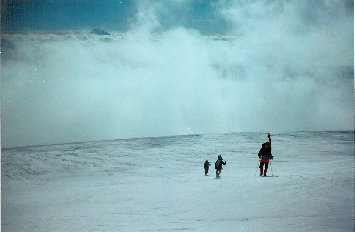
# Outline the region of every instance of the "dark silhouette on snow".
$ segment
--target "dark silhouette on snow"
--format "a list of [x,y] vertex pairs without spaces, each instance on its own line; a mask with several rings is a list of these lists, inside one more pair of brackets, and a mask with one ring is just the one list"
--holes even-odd
[[[268,135],[269,142],[266,142],[262,144],[262,148],[259,150],[258,155],[260,162],[259,168],[260,170],[260,176],[266,176],[268,168],[269,162],[273,157],[271,153],[271,136],[269,132]],[[263,169],[264,167],[265,164],[265,169]]]
[[211,165],[207,159],[204,164],[205,175],[207,175],[209,170],[209,166]]
[[226,161],[223,161],[223,159],[221,155],[219,155],[217,161],[215,162],[216,176],[217,177],[219,177],[221,172],[223,168],[223,165],[226,165]]

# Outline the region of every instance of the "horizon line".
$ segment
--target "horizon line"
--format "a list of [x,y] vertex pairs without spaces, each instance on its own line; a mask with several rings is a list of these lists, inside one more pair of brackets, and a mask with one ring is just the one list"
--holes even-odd
[[[29,145],[4,147],[3,148],[1,143],[0,145],[1,151],[4,150],[17,149],[22,148],[41,147],[50,146],[63,145],[76,144],[80,144],[96,142],[120,141],[123,140],[135,140],[142,139],[171,137],[198,136],[216,134],[220,134],[220,135],[224,134],[245,133],[270,133],[267,131],[242,131],[238,132],[234,131],[236,132],[218,132],[196,133],[186,134],[166,135],[158,136],[136,137],[121,138],[109,139],[98,140],[76,141],[72,142],[54,143],[45,144]],[[270,132],[271,133],[275,133],[273,135],[288,133],[312,132],[353,132],[355,135],[355,129],[351,130],[304,130],[286,131],[282,131]]]

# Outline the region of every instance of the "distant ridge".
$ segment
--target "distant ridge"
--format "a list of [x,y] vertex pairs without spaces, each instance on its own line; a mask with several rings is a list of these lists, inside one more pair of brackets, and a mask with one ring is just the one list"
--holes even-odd
[[[171,135],[153,136],[139,137],[121,138],[107,139],[97,140],[79,141],[67,142],[47,144],[29,145],[10,147],[1,147],[1,150],[19,149],[23,148],[40,147],[51,146],[71,144],[75,144],[96,143],[100,142],[121,141],[137,140],[150,139],[160,139],[164,138],[183,137],[196,137],[208,135],[217,135],[240,134],[263,134],[267,133],[266,131],[262,131],[258,132],[248,131],[250,132],[230,132],[212,133],[214,132],[208,133],[201,133],[183,134]],[[323,131],[294,131],[284,132],[286,131],[271,132],[273,136],[274,135],[290,134],[305,133],[313,134],[326,133],[354,133],[355,135],[355,130],[327,130]]]
[[[14,36],[19,37],[23,36],[26,37],[31,36],[29,37],[44,36],[56,36],[69,37],[69,38],[74,36],[80,39],[83,38],[85,39],[96,36],[102,36],[106,38],[114,38],[118,37],[120,38],[125,37],[128,32],[124,31],[120,31],[116,30],[108,31],[101,29],[91,29],[93,30],[85,29],[80,30],[33,30],[23,31],[25,30],[17,31],[2,31],[2,37],[10,37]],[[239,35],[224,35],[216,34],[214,35],[200,35],[201,37],[213,40],[228,41],[233,41],[238,39]],[[154,40],[158,40],[164,37],[164,33],[161,34],[157,33],[153,33],[149,36]]]
[[110,33],[102,29],[94,29],[89,33],[93,34],[98,35],[112,35]]

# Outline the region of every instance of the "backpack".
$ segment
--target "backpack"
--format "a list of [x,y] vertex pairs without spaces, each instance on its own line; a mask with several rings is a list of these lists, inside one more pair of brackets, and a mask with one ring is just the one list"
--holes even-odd
[[222,160],[217,160],[215,163],[215,169],[221,169],[222,165]]

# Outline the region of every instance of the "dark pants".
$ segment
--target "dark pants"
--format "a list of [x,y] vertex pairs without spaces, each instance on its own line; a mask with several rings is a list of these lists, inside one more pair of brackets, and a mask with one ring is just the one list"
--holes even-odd
[[[267,162],[263,162],[261,161],[259,166],[260,170],[260,176],[262,176],[264,174],[265,177],[267,172],[268,166],[269,163]],[[263,173],[263,167],[265,163],[265,169]]]
[[205,175],[207,175],[209,170],[209,168],[205,168]]

